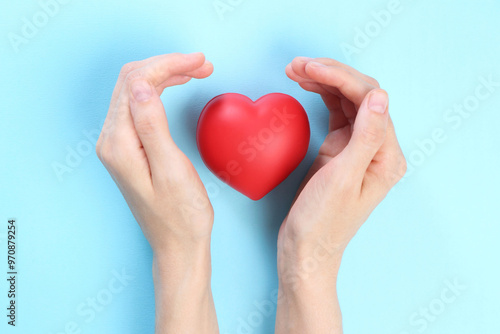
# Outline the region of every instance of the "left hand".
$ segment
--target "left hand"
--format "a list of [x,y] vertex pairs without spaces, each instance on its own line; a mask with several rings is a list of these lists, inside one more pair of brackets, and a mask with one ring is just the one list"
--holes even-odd
[[97,154],[117,184],[153,250],[153,278],[155,286],[156,321],[156,333],[218,333],[218,326],[211,288],[211,272],[210,241],[214,215],[207,193],[193,165],[175,144],[169,132],[167,119],[160,95],[165,88],[186,83],[193,78],[205,78],[212,74],[213,67],[201,53],[187,54],[169,54],[127,64],[122,69],[112,96],[110,108],[96,147]]
[[190,161],[176,145],[170,135],[166,115],[160,96],[164,89],[171,86],[184,84],[193,78],[206,78],[214,71],[212,64],[206,61],[202,53],[188,54],[167,54],[127,64],[123,67],[113,93],[109,110],[102,132],[96,146],[97,154],[117,184],[155,253],[163,248],[167,242],[182,244],[185,241],[206,240],[210,238],[214,213],[205,189],[196,171]]

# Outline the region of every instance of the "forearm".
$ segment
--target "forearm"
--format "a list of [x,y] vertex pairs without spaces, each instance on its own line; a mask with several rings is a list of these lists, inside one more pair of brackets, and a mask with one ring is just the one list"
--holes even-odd
[[156,334],[173,333],[219,333],[215,309],[211,289],[211,272],[210,247],[209,242],[205,244],[198,244],[191,247],[174,247],[155,252],[153,262],[153,275],[155,290],[156,324]]
[[304,289],[297,293],[284,292],[284,289],[280,288],[279,293],[283,296],[277,309],[276,334],[342,334],[342,319],[336,291],[325,292],[312,289]]
[[[336,279],[344,249],[374,209],[406,172],[406,162],[389,115],[389,100],[387,92],[381,89],[377,80],[333,59],[297,57],[286,68],[287,75],[304,89],[320,94],[330,114],[329,132],[319,150],[318,156],[305,179],[280,230],[278,237],[278,271],[281,297],[278,302],[276,333],[281,334],[342,334],[342,323],[336,288]],[[301,278],[293,280],[288,277],[290,272]]]
[[342,320],[340,307],[338,301],[336,285],[338,273],[343,252],[320,252],[321,247],[306,247],[313,250],[304,254],[297,254],[300,250],[292,255],[281,256],[288,261],[278,264],[284,266],[279,269],[279,289],[276,324],[276,334],[342,334]]

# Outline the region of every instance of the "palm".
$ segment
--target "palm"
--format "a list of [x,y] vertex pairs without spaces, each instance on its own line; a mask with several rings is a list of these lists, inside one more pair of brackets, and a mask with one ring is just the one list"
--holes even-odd
[[[323,205],[322,201],[325,197],[325,184],[329,184],[329,179],[331,174],[328,170],[328,163],[338,155],[346,146],[351,138],[352,128],[357,107],[343,97],[332,94],[322,95],[326,106],[330,112],[329,127],[329,132],[320,148],[317,156],[298,190],[296,198],[285,221],[280,228],[279,239],[282,239],[286,229],[291,229],[291,234],[302,234],[305,229],[309,230],[310,226],[304,226],[303,221],[318,221],[318,219],[310,219],[315,215],[322,210],[317,210],[316,206],[320,207]],[[345,117],[351,110],[354,111],[351,118]],[[309,219],[302,219],[305,215]],[[348,109],[344,110],[343,104]],[[339,118],[339,114],[344,116]],[[303,222],[300,224],[293,222]]]
[[[318,192],[323,177],[321,171],[325,165],[342,152],[349,142],[352,133],[356,112],[359,107],[344,97],[329,93],[322,96],[326,106],[330,113],[329,122],[329,132],[319,150],[318,155],[313,163],[300,188],[299,193],[306,187],[311,188]],[[316,177],[312,178],[316,173],[320,174]],[[331,88],[325,87],[325,90]]]

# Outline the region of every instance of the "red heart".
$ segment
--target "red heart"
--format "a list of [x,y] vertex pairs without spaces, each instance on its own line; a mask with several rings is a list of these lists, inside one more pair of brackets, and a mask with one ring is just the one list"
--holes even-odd
[[266,95],[255,102],[243,95],[230,93],[217,96],[206,105],[201,114],[197,126],[197,145],[202,158],[206,165],[217,177],[253,200],[259,200],[288,177],[291,172],[296,168],[305,156],[308,148],[310,136],[310,128],[306,112],[299,102],[292,97],[284,94],[276,93]]

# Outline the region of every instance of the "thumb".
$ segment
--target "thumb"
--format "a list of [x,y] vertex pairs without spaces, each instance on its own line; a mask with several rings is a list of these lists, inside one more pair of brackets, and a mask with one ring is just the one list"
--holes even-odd
[[175,145],[169,131],[168,123],[163,104],[155,88],[147,81],[139,78],[130,84],[130,109],[133,121],[134,127],[145,151],[150,167],[153,176],[164,170],[168,162],[168,149]]
[[349,170],[355,173],[357,177],[362,179],[368,167],[384,142],[386,135],[388,123],[388,95],[383,89],[374,89],[366,95],[358,111],[353,128],[353,132],[350,140],[344,151],[344,160]]

